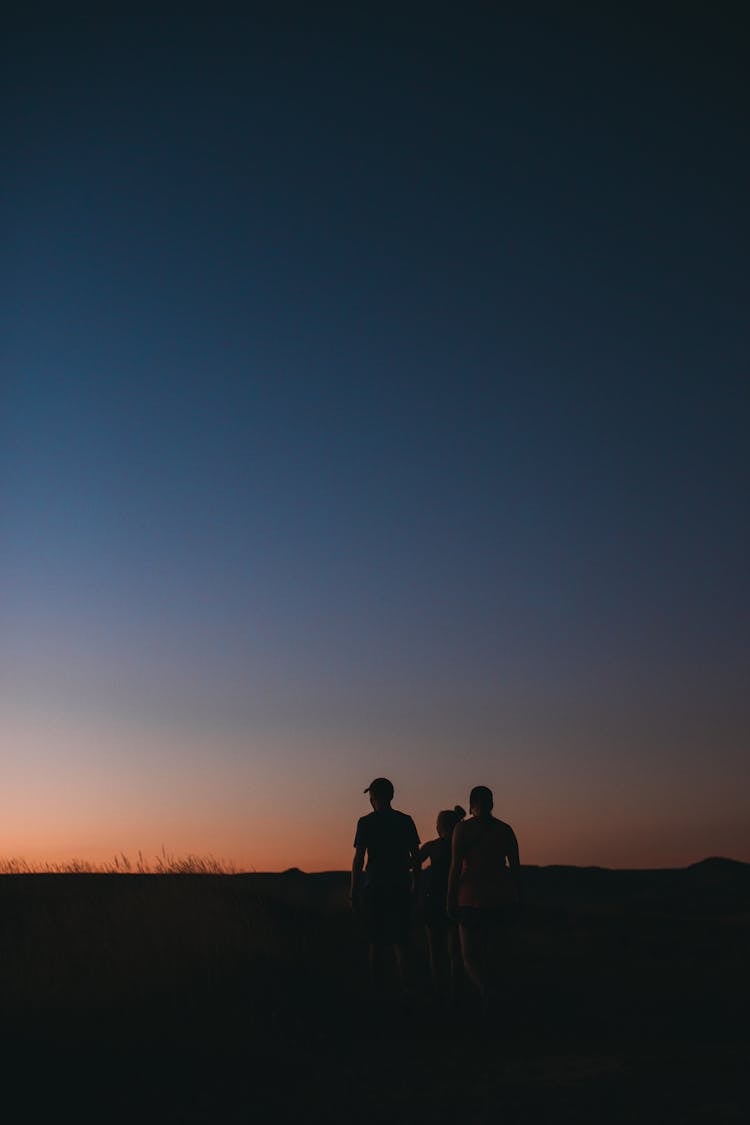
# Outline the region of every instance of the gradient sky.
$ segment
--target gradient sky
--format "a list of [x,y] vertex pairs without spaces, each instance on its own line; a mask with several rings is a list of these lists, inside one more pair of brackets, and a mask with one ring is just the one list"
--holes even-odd
[[258,869],[347,867],[368,781],[385,773],[427,839],[437,814],[481,782],[495,789],[498,813],[515,826],[525,862],[649,866],[684,864],[714,853],[750,860],[748,509],[748,96],[733,9],[596,5],[221,5],[51,6],[16,5],[4,31],[2,233],[4,248],[0,415],[0,857],[108,859],[114,852],[209,852]]

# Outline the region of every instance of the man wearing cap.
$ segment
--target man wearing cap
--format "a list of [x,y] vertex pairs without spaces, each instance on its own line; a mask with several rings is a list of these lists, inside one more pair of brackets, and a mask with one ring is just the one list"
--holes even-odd
[[382,982],[382,950],[389,945],[393,947],[402,983],[407,986],[408,960],[407,956],[410,937],[412,900],[420,868],[419,855],[420,840],[412,817],[391,808],[395,788],[387,778],[377,778],[363,791],[369,795],[373,811],[359,819],[354,840],[355,853],[352,868],[351,895],[352,908],[363,916],[367,930],[370,947],[370,967],[373,984],[378,988]]

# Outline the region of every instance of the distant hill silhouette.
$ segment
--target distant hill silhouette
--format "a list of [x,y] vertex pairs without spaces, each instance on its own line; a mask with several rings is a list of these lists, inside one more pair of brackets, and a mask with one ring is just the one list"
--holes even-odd
[[689,870],[704,869],[731,871],[737,872],[742,871],[746,873],[750,873],[750,864],[730,858],[718,856],[711,856],[689,865]]
[[529,901],[542,905],[613,906],[620,904],[648,909],[667,909],[697,913],[707,909],[733,912],[750,908],[750,864],[722,857],[710,857],[683,868],[629,869],[556,866],[523,868],[523,873]]
[[[750,909],[750,864],[725,857],[708,857],[684,868],[617,869],[595,866],[582,867],[563,865],[524,865],[522,869],[526,903],[530,910],[550,908],[616,909],[622,904],[630,909],[678,912],[693,914],[716,911],[734,913]],[[350,874],[340,871],[306,873],[295,866],[281,873],[262,873],[240,877],[254,880],[258,889],[291,903],[313,909],[347,911],[346,890]]]

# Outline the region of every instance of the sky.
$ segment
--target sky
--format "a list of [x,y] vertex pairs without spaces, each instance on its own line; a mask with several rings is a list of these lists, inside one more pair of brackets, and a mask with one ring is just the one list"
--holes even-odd
[[495,791],[496,813],[516,828],[523,862],[638,867],[683,865],[716,853],[750,861],[748,509],[748,95],[736,6],[546,5],[75,5],[12,5],[2,48],[4,165],[0,219],[3,240],[0,413],[0,854],[37,862],[159,852],[211,854],[257,870],[346,868],[351,861],[354,824],[370,808],[362,791],[376,775],[393,778],[397,807],[413,814],[423,840],[433,836],[435,815],[484,783]]

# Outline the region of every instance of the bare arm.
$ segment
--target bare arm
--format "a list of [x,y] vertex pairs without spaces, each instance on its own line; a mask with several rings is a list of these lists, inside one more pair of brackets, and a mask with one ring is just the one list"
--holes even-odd
[[517,839],[512,829],[509,829],[510,833],[510,842],[508,850],[508,858],[510,874],[516,887],[519,905],[522,900],[522,890],[519,851]]
[[447,912],[450,917],[456,917],[458,909],[458,887],[463,864],[464,850],[464,829],[462,824],[458,824],[455,828],[452,837],[452,843],[451,862],[448,879]]
[[364,845],[358,845],[355,849],[354,859],[352,865],[352,870],[350,890],[350,896],[352,907],[355,911],[359,905],[359,899],[362,882],[362,874],[364,869],[365,853],[366,849]]
[[411,870],[412,892],[415,896],[418,889],[421,874],[422,856],[424,849],[417,846],[411,850],[410,854],[411,862]]

